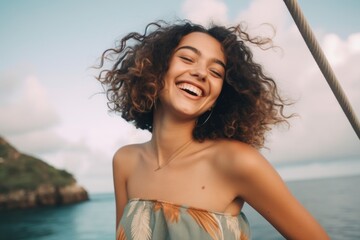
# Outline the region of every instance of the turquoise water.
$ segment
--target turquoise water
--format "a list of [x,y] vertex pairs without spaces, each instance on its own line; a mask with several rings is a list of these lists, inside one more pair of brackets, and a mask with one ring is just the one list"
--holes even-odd
[[113,194],[98,194],[92,196],[90,201],[74,205],[59,207],[51,207],[40,209],[30,209],[21,211],[3,212],[0,213],[0,240],[66,240],[83,240],[114,239],[115,219],[115,211]]
[[[52,207],[41,209],[33,209],[18,211],[4,212],[0,212],[0,240],[57,240],[61,239],[72,240],[86,240],[99,239],[106,240],[115,239],[115,217],[114,198],[112,194],[96,194],[91,196],[91,200],[87,202],[74,205],[59,207]],[[299,181],[287,183],[293,193],[318,220],[325,228],[330,235],[332,239],[347,240],[360,239],[360,176],[348,177],[328,179]],[[283,239],[263,218],[248,206],[245,206],[244,211],[249,219],[251,226],[253,235],[253,239]]]

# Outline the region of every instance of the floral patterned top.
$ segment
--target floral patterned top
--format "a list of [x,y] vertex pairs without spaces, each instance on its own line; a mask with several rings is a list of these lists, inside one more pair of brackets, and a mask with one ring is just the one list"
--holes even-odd
[[123,215],[117,228],[116,240],[148,240],[152,239],[157,240],[185,240],[189,239],[196,240],[247,240],[251,238],[250,233],[250,228],[247,219],[242,212],[237,217],[224,213],[213,212],[202,209],[174,204],[163,201],[155,200],[131,199],[125,207]]

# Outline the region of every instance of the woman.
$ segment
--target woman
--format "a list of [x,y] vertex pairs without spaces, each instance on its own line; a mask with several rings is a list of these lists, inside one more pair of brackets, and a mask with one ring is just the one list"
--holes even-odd
[[121,147],[114,155],[113,166],[116,206],[117,239],[251,239],[248,221],[241,210],[245,201],[261,214],[287,239],[328,239],[327,235],[316,221],[291,194],[275,170],[257,151],[264,144],[264,135],[272,125],[287,121],[282,111],[286,103],[279,97],[275,82],[264,74],[261,66],[253,61],[252,54],[245,42],[264,47],[271,43],[270,39],[250,38],[239,26],[231,28],[213,26],[209,29],[185,21],[172,25],[162,22],[148,24],[144,34],[131,33],[124,37],[117,48],[105,51],[102,57],[101,68],[107,60],[114,61],[112,69],[103,71],[98,78],[106,88],[111,110],[121,113],[123,118],[139,128],[149,130],[153,135],[149,142]]

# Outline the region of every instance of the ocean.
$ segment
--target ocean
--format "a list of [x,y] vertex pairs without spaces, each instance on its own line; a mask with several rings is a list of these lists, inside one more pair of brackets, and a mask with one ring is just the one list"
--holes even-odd
[[[110,240],[115,239],[115,210],[113,193],[107,194],[94,194],[90,195],[91,200],[87,202],[67,206],[55,207],[49,207],[41,209],[32,209],[0,212],[0,240],[58,240],[62,239],[71,240]],[[307,208],[326,230],[332,239],[347,240],[360,240],[360,176],[354,176],[350,177],[344,177],[286,182],[292,192],[301,203]],[[243,210],[247,216],[251,226],[253,239],[285,239],[255,211],[246,205]]]

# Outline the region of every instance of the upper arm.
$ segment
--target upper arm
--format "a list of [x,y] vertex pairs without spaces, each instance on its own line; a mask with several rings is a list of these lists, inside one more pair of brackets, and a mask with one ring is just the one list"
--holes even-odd
[[125,161],[126,157],[126,151],[123,149],[119,149],[115,154],[113,158],[113,172],[114,190],[115,194],[116,210],[116,229],[118,225],[123,213],[125,205],[127,204],[128,198],[127,194],[126,183],[127,175],[125,167],[126,167]]
[[236,169],[240,180],[237,186],[238,194],[250,205],[272,224],[282,235],[288,239],[328,239],[327,235],[323,229],[304,207],[298,202],[288,189],[282,179],[271,165],[255,150],[250,149],[242,158],[238,160]]

